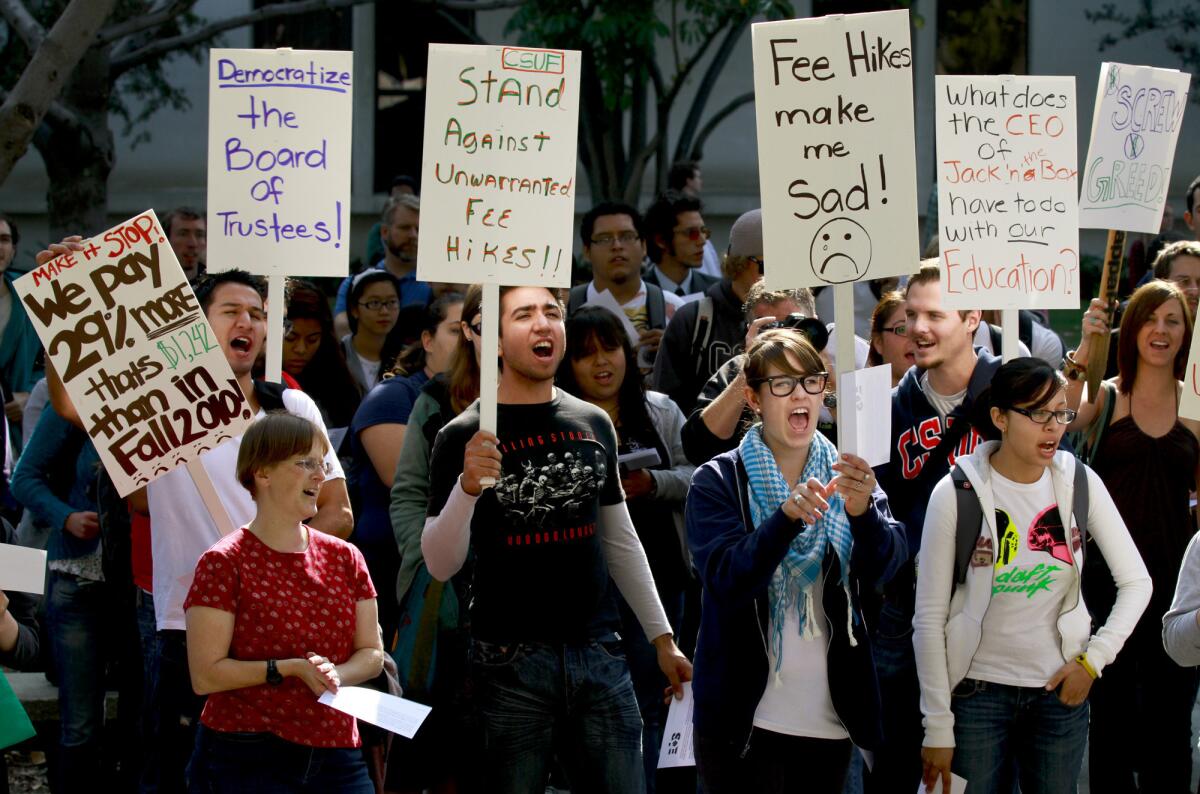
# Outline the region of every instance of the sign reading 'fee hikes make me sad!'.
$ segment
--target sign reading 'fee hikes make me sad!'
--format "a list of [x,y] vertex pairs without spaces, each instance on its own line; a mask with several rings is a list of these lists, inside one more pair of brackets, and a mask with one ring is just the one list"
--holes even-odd
[[431,281],[517,285],[570,286],[574,214],[580,54],[576,51],[487,46],[431,44],[429,50],[422,178],[422,208],[418,255],[418,278]]

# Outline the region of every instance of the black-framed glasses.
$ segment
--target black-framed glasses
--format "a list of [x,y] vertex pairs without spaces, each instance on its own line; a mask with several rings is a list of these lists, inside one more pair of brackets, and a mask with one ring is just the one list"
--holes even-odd
[[630,245],[641,239],[640,235],[634,231],[624,231],[616,234],[606,233],[596,235],[591,238],[591,244],[599,246],[611,247],[618,242],[625,245]]
[[902,338],[906,338],[908,329],[906,323],[902,323],[891,327],[886,327],[880,328],[881,332],[890,333]]
[[473,324],[467,324],[469,329],[471,330],[476,337],[482,337],[482,320],[478,320]]
[[1076,419],[1077,411],[1070,409],[1051,410],[1047,409],[1036,409],[1032,410],[1014,407],[1008,409],[1027,417],[1035,423],[1041,425],[1047,425],[1053,419],[1062,425],[1068,425]]
[[758,269],[759,274],[762,275],[765,273],[765,263],[763,258],[751,256],[747,256],[746,259],[756,265]]
[[682,235],[692,241],[697,241],[701,239],[708,240],[711,235],[711,230],[705,226],[691,227],[678,229],[674,229],[674,233]]
[[788,376],[772,376],[758,379],[751,384],[756,388],[763,383],[768,383],[771,394],[777,397],[789,397],[799,384],[808,394],[820,394],[825,391],[829,376],[828,372],[817,372],[802,377]]
[[384,309],[391,311],[398,309],[399,303],[399,299],[391,299],[385,300],[374,299],[366,301],[360,301],[358,305],[371,311],[379,311]]

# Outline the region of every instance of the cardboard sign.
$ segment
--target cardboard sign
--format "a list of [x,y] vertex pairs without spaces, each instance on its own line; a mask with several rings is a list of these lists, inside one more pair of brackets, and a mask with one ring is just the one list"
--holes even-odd
[[845,422],[839,425],[839,451],[851,453],[863,458],[869,466],[877,466],[888,462],[891,454],[889,443],[891,436],[891,365],[884,364],[878,366],[842,373],[839,377],[839,393],[844,396],[838,403],[846,413]]
[[1073,77],[936,76],[938,223],[944,304],[955,309],[1079,308],[1079,277],[1075,87]]
[[1183,380],[1184,384],[1178,410],[1179,416],[1200,421],[1200,333],[1194,333],[1192,338],[1187,367]]
[[912,57],[907,10],[759,23],[752,26],[756,117],[767,283],[774,288],[828,285],[914,273],[919,262],[912,83]]
[[330,51],[214,49],[210,53],[207,245],[207,270],[215,272],[237,267],[259,275],[345,276],[349,263],[352,89],[352,52]]
[[1081,227],[1111,229],[1158,234],[1169,187],[1173,157],[1188,98],[1190,75],[1179,71],[1106,62],[1101,67],[1087,159],[1079,198]]
[[573,236],[580,66],[579,52],[495,46],[430,44],[428,62],[422,178],[422,214],[418,250],[417,278],[445,282],[568,287],[570,278]]
[[13,285],[105,466],[122,497],[224,441],[241,434],[251,419],[251,410],[152,209],[109,230],[84,242],[84,251],[62,255],[16,280]]

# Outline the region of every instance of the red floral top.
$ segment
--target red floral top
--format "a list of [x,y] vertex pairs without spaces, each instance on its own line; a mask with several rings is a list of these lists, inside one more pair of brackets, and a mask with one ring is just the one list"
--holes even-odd
[[[357,547],[310,528],[308,548],[303,552],[280,552],[272,549],[244,527],[220,540],[201,556],[183,609],[198,605],[234,613],[235,623],[229,651],[230,659],[249,660],[304,658],[311,651],[341,665],[354,653],[356,602],[377,597],[364,560]],[[316,747],[356,747],[361,745],[355,719],[320,703],[300,677],[287,677],[279,687],[264,684],[209,695],[200,720],[210,729],[228,732],[269,732],[293,743]]]

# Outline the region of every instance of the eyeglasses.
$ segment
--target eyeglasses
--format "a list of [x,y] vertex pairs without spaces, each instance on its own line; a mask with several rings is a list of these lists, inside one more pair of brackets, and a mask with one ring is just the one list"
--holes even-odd
[[817,395],[825,391],[828,380],[828,372],[818,372],[798,378],[793,376],[772,376],[755,380],[751,385],[756,388],[763,383],[769,384],[771,394],[777,397],[786,397],[791,395],[799,384],[809,394]]
[[679,229],[674,229],[674,233],[682,235],[690,240],[695,241],[702,239],[706,240],[710,238],[711,232],[709,228],[705,226],[690,227]]
[[305,458],[293,462],[298,467],[305,470],[309,474],[321,473],[327,479],[332,473],[332,465],[323,459]]
[[631,231],[625,231],[615,234],[608,233],[596,235],[591,238],[591,244],[599,246],[611,247],[618,242],[624,245],[630,245],[642,238],[637,232]]
[[1008,409],[1027,417],[1035,423],[1041,425],[1047,425],[1053,417],[1060,425],[1068,425],[1076,419],[1077,411],[1070,409],[1053,410],[1045,409],[1039,409],[1031,410],[1014,407]]
[[882,332],[891,333],[898,337],[905,338],[907,335],[907,325],[902,323],[891,327],[884,327],[880,329]]
[[758,269],[760,275],[764,274],[765,270],[765,263],[763,259],[758,257],[751,256],[747,256],[746,259],[751,262],[757,265]]
[[480,337],[482,336],[482,319],[473,324],[468,324],[468,328],[472,331],[475,336]]
[[391,311],[396,310],[399,306],[399,301],[396,299],[382,300],[375,299],[358,303],[358,305],[371,311],[375,311],[386,310]]

